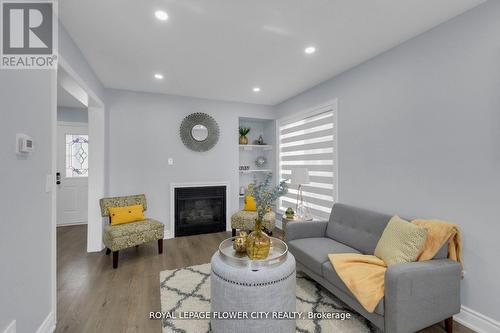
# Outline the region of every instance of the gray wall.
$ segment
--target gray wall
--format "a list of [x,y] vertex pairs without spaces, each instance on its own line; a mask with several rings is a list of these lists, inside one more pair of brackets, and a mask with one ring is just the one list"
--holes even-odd
[[[46,175],[51,174],[51,127],[52,123],[51,112],[51,91],[56,88],[50,84],[50,71],[42,70],[0,70],[0,182],[1,186],[0,201],[2,214],[0,222],[0,255],[1,259],[0,288],[0,332],[13,320],[17,319],[17,333],[31,333],[36,331],[51,311],[51,244],[52,240],[51,209],[51,193],[45,193]],[[34,141],[35,152],[30,157],[20,157],[15,154],[15,133],[24,133],[30,135]]]
[[464,234],[463,240],[466,275],[462,283],[462,301],[464,305],[500,321],[500,287],[498,280],[500,269],[498,263],[500,225],[499,221],[500,175],[500,1],[490,1],[485,4],[345,73],[277,106],[278,115],[283,116],[323,103],[335,97],[339,98],[339,194],[342,202],[409,217],[442,218],[459,224]]
[[[1,263],[0,286],[0,332],[15,319],[17,323],[17,333],[31,333],[36,331],[51,312],[52,285],[51,254],[52,233],[51,224],[51,193],[45,193],[46,175],[51,174],[51,164],[52,154],[51,143],[52,125],[51,110],[57,106],[51,104],[51,92],[57,88],[50,79],[51,72],[43,70],[1,70],[0,75],[0,148],[0,178],[1,190],[0,199],[2,215],[0,222],[0,251]],[[103,98],[104,89],[78,48],[61,25],[59,32],[59,53],[64,59],[82,78],[86,85],[95,90],[97,96]],[[36,151],[29,157],[19,157],[14,153],[15,133],[24,133],[33,137]]]
[[[265,106],[217,101],[185,97],[143,93],[138,93],[115,90],[107,90],[106,102],[109,120],[109,146],[108,173],[110,195],[124,195],[138,193],[146,193],[148,200],[148,216],[158,219],[169,227],[170,183],[187,182],[230,181],[230,204],[232,212],[238,209],[238,116],[265,118],[273,118],[272,108]],[[179,127],[184,117],[193,112],[204,112],[210,114],[218,122],[220,129],[220,138],[218,144],[209,152],[194,152],[184,146],[179,136]],[[167,165],[167,160],[171,156],[174,160],[174,166]]]
[[57,110],[57,121],[66,122],[71,122],[88,123],[88,113],[87,109],[78,108],[64,107],[58,107]]

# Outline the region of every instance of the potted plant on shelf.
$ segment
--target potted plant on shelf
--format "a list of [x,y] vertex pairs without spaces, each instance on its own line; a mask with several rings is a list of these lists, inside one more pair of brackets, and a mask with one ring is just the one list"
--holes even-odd
[[254,181],[253,186],[253,195],[256,203],[257,213],[257,217],[255,223],[254,231],[247,236],[246,241],[246,249],[248,257],[252,260],[261,260],[266,258],[269,254],[271,242],[270,237],[265,234],[262,229],[262,222],[266,213],[271,211],[271,207],[279,197],[287,193],[288,189],[288,185],[283,181],[271,189],[271,183],[272,175],[270,172],[262,183]]
[[248,144],[248,138],[245,136],[250,132],[250,128],[244,127],[239,127],[239,132],[240,136],[239,139],[239,144],[244,145]]

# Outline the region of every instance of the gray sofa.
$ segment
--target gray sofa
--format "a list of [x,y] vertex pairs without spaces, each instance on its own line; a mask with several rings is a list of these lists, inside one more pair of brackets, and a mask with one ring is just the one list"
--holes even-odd
[[460,283],[461,265],[446,258],[446,245],[442,248],[433,260],[393,265],[389,266],[385,275],[385,296],[377,306],[373,313],[367,312],[355,298],[336,273],[327,256],[331,253],[352,253],[373,254],[378,241],[391,216],[337,203],[333,208],[329,221],[299,222],[289,222],[286,227],[286,240],[290,250],[296,258],[298,268],[315,280],[383,331],[390,333],[414,332],[444,320],[447,332],[452,332],[452,316],[460,311]]

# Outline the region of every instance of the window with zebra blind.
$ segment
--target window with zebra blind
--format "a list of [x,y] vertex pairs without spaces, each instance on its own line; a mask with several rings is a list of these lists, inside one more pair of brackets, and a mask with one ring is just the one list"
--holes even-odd
[[[328,219],[333,205],[337,200],[337,110],[336,103],[302,115],[297,117],[282,119],[278,121],[279,163],[279,179],[291,179],[293,169],[306,168],[309,176],[309,182],[302,185],[302,200],[314,218],[323,220]],[[282,214],[289,207],[296,209],[298,189],[298,184],[291,183],[289,187],[288,194],[280,198],[278,205],[279,210]]]

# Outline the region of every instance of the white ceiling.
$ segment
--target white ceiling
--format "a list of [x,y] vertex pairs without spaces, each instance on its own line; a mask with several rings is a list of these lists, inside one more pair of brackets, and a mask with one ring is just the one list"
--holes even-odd
[[[244,1],[220,0],[59,0],[59,12],[62,22],[85,56],[105,87],[141,91],[155,92],[233,101],[274,105],[371,58],[485,1],[483,0],[251,0]],[[157,8],[168,11],[169,19],[163,22],[154,19],[154,12]],[[307,56],[303,51],[307,45],[316,45],[317,53]],[[153,74],[160,71],[165,77],[163,81],[154,80]],[[257,94],[251,90],[258,85],[262,90]]]

